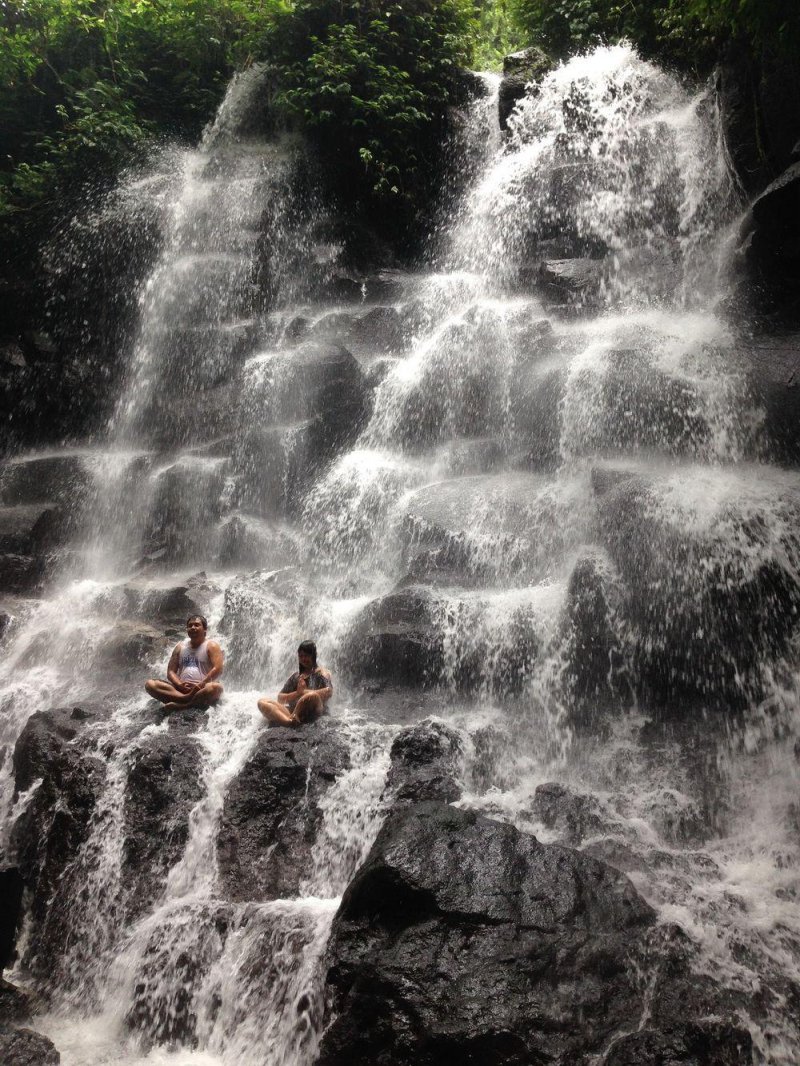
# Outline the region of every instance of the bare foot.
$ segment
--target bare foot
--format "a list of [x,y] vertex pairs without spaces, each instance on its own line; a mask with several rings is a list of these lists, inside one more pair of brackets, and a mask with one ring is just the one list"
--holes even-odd
[[181,709],[186,705],[175,702],[168,702],[163,704],[163,710],[169,711],[179,709]]

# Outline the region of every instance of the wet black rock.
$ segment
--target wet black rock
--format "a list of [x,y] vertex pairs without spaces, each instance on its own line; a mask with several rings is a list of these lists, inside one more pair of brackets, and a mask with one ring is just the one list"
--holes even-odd
[[272,518],[284,516],[302,502],[297,497],[296,487],[301,484],[309,461],[309,422],[288,425],[252,425],[237,436],[233,450],[232,462],[237,485],[236,506],[247,512]]
[[333,926],[327,980],[329,1026],[320,1048],[320,1066],[384,1061],[430,1065],[453,1061],[516,1064],[535,1062],[576,1063],[587,1053],[598,1053],[618,1029],[637,1024],[643,999],[629,952],[654,922],[654,915],[622,875],[565,848],[544,845],[511,827],[436,803],[424,803],[390,817],[345,895]]
[[559,459],[561,438],[561,400],[564,394],[568,373],[566,366],[556,365],[549,361],[530,363],[520,369],[510,401],[510,417],[515,436],[519,442],[521,465],[534,470],[547,470],[553,467]]
[[188,838],[190,810],[203,796],[202,760],[197,739],[184,733],[198,724],[194,719],[186,720],[186,712],[176,712],[169,731],[144,737],[134,751],[128,770],[124,802],[125,834],[122,859],[123,879],[129,915],[135,917],[143,913],[161,895],[168,870],[181,858]]
[[42,779],[11,831],[11,849],[30,900],[28,912],[30,958],[27,962],[34,974],[46,983],[54,974],[55,962],[64,950],[67,931],[65,916],[75,903],[64,875],[88,835],[90,822],[104,781],[104,764],[78,743],[86,723],[74,718],[72,707],[37,713],[30,717],[13,750],[16,793],[25,792]]
[[584,839],[606,831],[607,821],[603,816],[596,798],[590,795],[577,794],[557,783],[553,782],[538,786],[535,791],[532,812],[541,824],[551,831],[557,831],[561,840],[573,846],[581,843]]
[[237,682],[256,684],[269,672],[271,651],[267,643],[252,638],[255,632],[265,632],[278,625],[288,603],[301,603],[306,594],[299,571],[294,567],[285,567],[278,570],[260,570],[238,577],[230,582],[225,592],[223,617],[220,623],[220,630],[227,638],[227,676]]
[[58,507],[36,504],[0,507],[0,552],[36,554],[46,550],[57,542],[64,518],[63,513]]
[[502,130],[507,128],[508,118],[519,100],[525,96],[527,85],[538,81],[553,68],[553,61],[538,47],[530,47],[521,51],[505,56],[503,62],[503,78],[500,85],[498,101],[499,121]]
[[0,1026],[10,1022],[17,1022],[27,1019],[33,1011],[36,1005],[36,997],[31,993],[3,979],[0,979]]
[[12,866],[0,870],[0,973],[13,960],[13,951],[21,913],[22,897],[24,885],[20,872],[17,867]]
[[791,165],[762,192],[753,203],[741,229],[741,254],[756,306],[769,316],[777,315],[781,321],[800,322],[800,298],[797,293],[800,282],[800,161]]
[[93,370],[82,358],[68,358],[57,362],[44,362],[22,366],[5,364],[0,370],[0,451],[10,448],[57,443],[76,438],[95,425],[106,412],[101,395],[98,403],[97,379],[93,374]]
[[0,590],[13,594],[35,594],[40,586],[45,574],[47,561],[43,556],[38,556],[14,553],[0,554]]
[[678,1025],[665,1032],[648,1028],[622,1037],[612,1045],[603,1061],[606,1066],[706,1066],[745,1066],[752,1062],[752,1039],[748,1031],[728,1025],[709,1022],[704,1024]]
[[462,745],[459,735],[443,723],[436,721],[426,721],[402,730],[396,737],[391,747],[391,763],[386,786],[386,795],[391,797],[394,806],[433,800],[451,802],[459,798],[462,791],[456,779],[462,755]]
[[313,468],[336,454],[338,450],[355,440],[362,426],[366,410],[365,384],[358,362],[348,350],[340,345],[311,343],[301,347],[293,358],[292,366],[302,387],[297,389],[295,400],[298,405],[296,416],[312,419],[309,429],[309,443],[311,452],[307,460]]
[[217,842],[221,889],[232,901],[277,899],[297,896],[301,882],[313,869],[313,851],[322,815],[319,804],[325,792],[350,762],[346,746],[338,736],[333,722],[323,719],[313,725],[298,729],[265,726],[253,752],[229,788],[224,805]]
[[[404,545],[404,562],[412,579],[449,584],[489,583],[501,573],[512,573],[519,581],[531,556],[532,501],[545,482],[539,475],[525,473],[461,477],[427,486],[408,495],[402,532]],[[476,516],[491,516],[489,521],[484,517],[483,529],[476,534]]]
[[61,1059],[59,1052],[48,1038],[28,1028],[17,1028],[15,1029],[0,1029],[0,1061],[9,1066],[59,1066]]
[[332,312],[322,317],[313,327],[311,336],[341,344],[358,357],[373,356],[379,354],[397,354],[404,349],[406,339],[403,320],[397,308],[390,306],[377,306],[363,312]]
[[[564,847],[543,844],[510,826],[438,803],[422,803],[389,815],[368,857],[346,891],[329,940],[326,1006],[327,1028],[320,1047],[319,1066],[356,1066],[380,1062],[434,1066],[454,1062],[523,1066],[533,1062],[567,1066],[592,1062],[617,1041],[620,1055],[626,1054],[623,1033],[636,1034],[648,1009],[655,1047],[680,1026],[692,1048],[710,1053],[696,1062],[710,1065],[729,1061],[712,1055],[740,1044],[747,1064],[748,1036],[717,1026],[695,1025],[695,1019],[726,1016],[715,984],[692,973],[693,946],[677,927],[658,927],[655,914],[624,876],[598,861]],[[667,1066],[670,1058],[642,1060]]]
[[16,458],[3,465],[0,475],[0,499],[4,504],[13,506],[52,503],[68,503],[73,509],[82,503],[91,485],[91,476],[82,454],[65,452],[60,454],[24,456]]
[[771,510],[754,519],[745,494],[755,491],[745,479],[734,493],[714,502],[702,522],[688,524],[673,493],[681,484],[632,472],[629,477],[604,490],[598,499],[599,532],[625,585],[624,605],[633,649],[633,671],[641,695],[657,707],[674,712],[691,706],[691,698],[702,698],[707,705],[730,711],[758,693],[759,667],[765,657],[779,653],[795,629],[800,613],[800,597],[793,570],[797,547],[787,532],[800,517],[800,500],[789,485]]
[[148,665],[162,656],[166,659],[172,641],[160,630],[142,622],[122,620],[117,622],[109,635],[98,650],[95,659],[95,666],[98,672],[98,679],[105,684],[119,687],[137,682],[143,683]]
[[385,683],[434,687],[438,682],[442,667],[442,649],[441,636],[434,622],[433,601],[429,590],[419,585],[408,585],[368,604],[357,621],[349,637],[345,657],[346,671],[358,681],[375,680]]
[[743,186],[750,196],[758,194],[792,162],[800,124],[800,78],[792,49],[769,47],[756,48],[743,38],[736,37],[726,43],[717,71],[717,91],[721,124],[729,158]]

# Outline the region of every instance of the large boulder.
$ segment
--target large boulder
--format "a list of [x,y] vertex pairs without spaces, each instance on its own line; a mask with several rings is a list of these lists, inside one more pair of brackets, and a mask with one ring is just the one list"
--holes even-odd
[[31,993],[0,978],[0,1026],[10,1022],[17,1022],[27,1019],[31,1014],[36,1004],[36,997]]
[[403,729],[395,738],[390,752],[391,762],[386,784],[386,794],[395,806],[432,800],[451,802],[459,798],[461,791],[457,778],[463,752],[460,736],[442,722],[428,720]]
[[166,657],[173,642],[163,631],[143,622],[124,619],[115,623],[95,652],[93,665],[97,672],[96,681],[116,688],[137,683],[141,684],[147,675],[146,670],[155,660]]
[[[389,816],[367,859],[347,889],[334,922],[328,953],[326,1027],[319,1054],[319,1066],[357,1066],[369,1063],[427,1066],[456,1062],[522,1066],[534,1062],[576,1066],[598,1058],[621,1033],[636,1031],[649,1002],[654,1031],[711,1011],[715,992],[710,983],[690,973],[684,940],[672,942],[655,927],[655,914],[623,876],[602,863],[563,847],[545,845],[511,827],[438,803],[422,803]],[[656,987],[638,979],[642,960]],[[698,1062],[713,1066],[713,1051]]]
[[537,554],[532,540],[539,540],[538,522],[541,518],[540,493],[546,483],[544,478],[533,473],[469,476],[436,483],[411,492],[406,503],[403,527],[404,563],[413,579],[451,584],[486,583],[512,574],[520,582]]
[[64,451],[60,453],[39,455],[34,454],[17,457],[4,464],[0,473],[0,498],[4,505],[13,506],[51,503],[68,504],[74,510],[82,503],[91,487],[92,480],[87,456],[77,451]]
[[563,682],[571,697],[572,719],[575,724],[597,726],[606,721],[608,707],[630,701],[629,682],[625,668],[621,607],[622,594],[618,576],[607,559],[599,553],[585,553],[577,559],[568,582],[566,613],[566,669]]
[[58,507],[36,504],[0,507],[0,552],[37,554],[46,550],[57,542],[60,530],[63,526],[63,514]]
[[240,683],[259,685],[274,672],[272,646],[268,636],[279,626],[291,603],[296,607],[304,601],[307,591],[303,584],[301,571],[295,567],[284,567],[277,570],[261,570],[238,577],[230,582],[225,592],[223,617],[220,623],[220,632],[227,637],[228,675]]
[[313,852],[322,816],[320,801],[329,787],[349,764],[347,749],[330,721],[324,719],[299,731],[282,727],[264,728],[251,755],[228,789],[222,814],[217,842],[220,883],[223,894],[232,901],[267,900],[298,896],[302,882],[313,869]]

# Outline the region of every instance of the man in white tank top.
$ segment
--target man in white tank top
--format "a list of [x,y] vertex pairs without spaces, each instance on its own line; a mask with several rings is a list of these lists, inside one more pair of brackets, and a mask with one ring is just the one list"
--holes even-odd
[[207,706],[219,701],[224,687],[216,680],[223,672],[223,652],[216,642],[207,639],[207,621],[203,616],[195,615],[187,619],[187,638],[175,646],[169,662],[167,673],[168,680],[151,679],[146,682],[145,688],[149,695],[164,704],[166,709],[171,710],[193,706]]

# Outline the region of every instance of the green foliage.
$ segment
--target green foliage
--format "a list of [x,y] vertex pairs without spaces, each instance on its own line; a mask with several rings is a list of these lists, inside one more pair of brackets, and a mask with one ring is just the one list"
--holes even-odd
[[800,4],[795,0],[510,0],[515,22],[528,39],[540,43],[555,56],[565,57],[601,44],[628,39],[635,43],[642,53],[695,70],[707,70],[718,56],[720,45],[731,39],[745,40],[752,47],[796,51],[800,46]]
[[210,117],[234,67],[263,46],[264,35],[287,7],[283,0],[0,0],[0,216],[17,218],[15,225],[40,223],[84,179],[113,172],[135,147],[156,133],[195,137]]
[[484,0],[484,2],[476,4],[475,21],[473,36],[472,64],[475,69],[500,71],[504,57],[524,47],[527,42],[514,15],[511,0]]
[[413,205],[430,176],[430,166],[448,102],[453,98],[460,66],[466,62],[474,14],[473,4],[460,0],[410,0],[385,4],[374,0],[300,0],[275,39],[278,58],[285,67],[283,102],[314,138],[325,158],[336,166],[340,184],[373,200],[402,202]]

